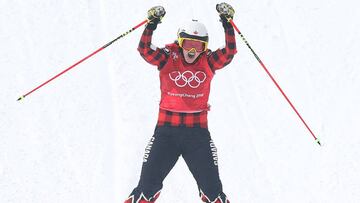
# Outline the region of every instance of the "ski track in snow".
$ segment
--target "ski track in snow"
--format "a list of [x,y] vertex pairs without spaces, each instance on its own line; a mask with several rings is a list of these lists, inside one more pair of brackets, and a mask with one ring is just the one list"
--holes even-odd
[[[168,12],[154,34],[153,43],[160,47],[175,40],[177,29],[181,22],[197,18],[207,26],[210,37],[209,47],[213,50],[224,45],[224,34],[215,9],[216,1],[114,1],[15,1],[5,0],[0,2],[0,40],[2,44],[0,51],[1,78],[0,135],[0,202],[13,203],[45,202],[74,203],[122,202],[136,185],[139,177],[144,149],[154,130],[160,97],[157,69],[144,62],[136,50],[143,28],[136,30],[62,76],[32,94],[21,102],[15,102],[18,97],[128,30],[143,20],[149,7],[162,4]],[[358,2],[354,0],[341,1],[280,1],[276,0],[258,1],[240,1],[230,0],[236,11],[234,22],[324,145],[319,147],[240,38],[236,36],[238,52],[232,63],[215,75],[210,98],[212,109],[209,114],[209,123],[211,135],[219,151],[220,175],[223,182],[224,191],[232,202],[301,202],[351,203],[360,202],[360,147],[359,127],[360,101],[359,39]],[[171,202],[199,202],[196,183],[182,158],[167,177],[158,203]]]

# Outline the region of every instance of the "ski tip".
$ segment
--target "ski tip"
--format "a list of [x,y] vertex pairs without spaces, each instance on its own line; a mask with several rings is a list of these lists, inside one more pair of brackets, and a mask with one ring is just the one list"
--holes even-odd
[[317,144],[318,142],[319,146],[322,146],[319,139],[318,138],[314,141],[316,141]]
[[26,96],[22,96],[18,98],[17,101],[23,100],[25,97]]

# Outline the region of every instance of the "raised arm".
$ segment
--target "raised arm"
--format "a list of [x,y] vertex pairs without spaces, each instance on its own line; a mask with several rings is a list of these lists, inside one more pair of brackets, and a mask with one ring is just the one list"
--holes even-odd
[[165,64],[167,60],[168,56],[163,49],[161,49],[155,46],[151,43],[152,39],[153,32],[157,27],[158,24],[161,23],[161,19],[165,14],[166,13],[163,7],[159,6],[156,6],[151,8],[148,12],[148,16],[149,22],[146,26],[146,27],[142,35],[139,43],[138,50],[141,56],[150,64],[158,66],[158,69],[161,69]]
[[219,12],[220,18],[221,21],[224,28],[225,36],[225,46],[226,47],[217,49],[215,52],[211,52],[208,57],[208,62],[210,66],[214,72],[224,67],[231,62],[234,56],[237,52],[236,47],[236,42],[235,38],[234,29],[230,23],[228,19],[232,19],[234,15],[235,11],[234,10],[230,5],[225,3],[221,3],[216,6],[217,11]]

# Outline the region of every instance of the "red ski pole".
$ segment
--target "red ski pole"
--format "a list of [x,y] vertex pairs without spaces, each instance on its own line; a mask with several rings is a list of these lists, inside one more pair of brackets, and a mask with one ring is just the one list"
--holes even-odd
[[87,56],[77,62],[64,70],[51,78],[38,86],[32,90],[18,98],[17,101],[19,101],[23,99],[27,96],[44,86],[53,80],[57,78],[68,71],[81,63],[99,52],[103,50],[112,44],[119,39],[127,35],[133,31],[149,21],[150,20],[146,19],[139,24],[134,27],[126,32],[122,34],[113,40],[96,50]]
[[305,121],[302,117],[298,111],[289,99],[277,82],[269,71],[261,60],[252,48],[243,35],[240,31],[235,24],[231,18],[229,21],[231,21],[230,22],[234,28],[238,33],[247,46],[251,51],[262,67],[263,68],[274,83],[284,97],[291,107],[295,112],[305,126],[318,144],[321,146],[320,140],[318,139]]

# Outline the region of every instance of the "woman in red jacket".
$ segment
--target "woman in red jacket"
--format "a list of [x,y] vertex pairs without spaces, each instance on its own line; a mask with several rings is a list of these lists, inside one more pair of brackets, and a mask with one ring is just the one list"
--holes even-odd
[[158,67],[160,80],[161,97],[158,120],[155,131],[145,151],[140,180],[137,187],[133,191],[125,203],[154,203],[158,197],[162,188],[162,182],[178,160],[179,156],[183,157],[197,183],[201,200],[207,203],[230,203],[222,190],[222,186],[219,176],[217,150],[208,130],[207,119],[207,114],[209,110],[208,100],[210,92],[210,85],[215,72],[230,63],[236,53],[236,45],[233,27],[228,20],[233,18],[234,10],[229,4],[222,3],[215,6],[218,12],[225,31],[225,38],[226,46],[213,52],[208,49],[208,34],[205,26],[197,21],[191,21],[178,29],[178,40],[174,43],[166,45],[165,48],[156,48],[151,42],[153,32],[165,14],[164,8],[160,6],[153,7],[148,12],[148,17],[150,21],[143,32],[138,49],[142,57],[149,63]]

